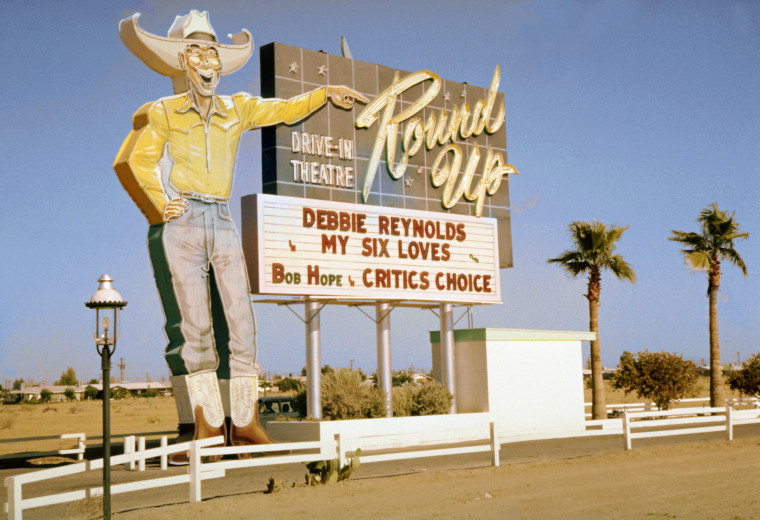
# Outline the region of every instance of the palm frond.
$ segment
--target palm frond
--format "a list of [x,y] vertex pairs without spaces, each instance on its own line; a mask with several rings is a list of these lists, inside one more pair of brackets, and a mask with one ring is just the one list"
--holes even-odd
[[745,277],[747,277],[747,268],[743,260],[736,250],[732,248],[724,248],[720,250],[720,254],[725,258],[732,264],[739,267]]
[[[635,275],[631,266],[618,255],[612,255],[616,248],[616,243],[629,226],[606,225],[599,221],[574,221],[568,225],[568,230],[575,249],[565,251],[560,256],[548,260],[548,263],[559,264],[573,278],[589,272],[593,269],[611,269],[618,278],[635,281]],[[620,277],[615,271],[619,271]]]
[[636,275],[632,267],[628,262],[624,260],[620,254],[612,256],[606,266],[619,280],[626,280],[632,283],[636,283]]
[[687,266],[688,267],[695,271],[706,272],[710,270],[712,266],[711,256],[707,253],[702,251],[693,251],[683,250],[684,256],[684,260]]
[[734,240],[741,240],[749,238],[749,233],[740,231],[740,225],[735,219],[735,212],[731,213],[719,209],[717,203],[713,203],[700,211],[697,221],[701,226],[701,233],[685,232],[671,230],[672,235],[669,240],[678,242],[688,247],[681,250],[687,266],[691,269],[697,271],[708,271],[712,268],[714,263],[713,258],[726,258],[731,264],[738,266],[746,277],[746,266],[742,258],[734,248]]

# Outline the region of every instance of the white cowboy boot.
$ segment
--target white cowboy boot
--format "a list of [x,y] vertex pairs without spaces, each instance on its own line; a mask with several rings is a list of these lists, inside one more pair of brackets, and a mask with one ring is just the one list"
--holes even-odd
[[[181,380],[177,382],[176,389],[187,390],[175,397],[181,422],[187,416],[188,410],[192,410],[192,415],[194,422],[194,429],[193,440],[222,436],[226,438],[226,429],[224,413],[218,384],[215,372],[203,372],[185,376],[176,376],[172,378],[173,388],[175,384],[175,378],[184,378],[184,386]],[[178,453],[173,456],[171,462],[175,464],[187,463],[187,453]],[[213,458],[218,460],[219,456]]]
[[230,401],[231,423],[229,440],[231,445],[238,446],[274,443],[266,431],[259,422],[258,403],[257,376],[237,376],[230,379]]

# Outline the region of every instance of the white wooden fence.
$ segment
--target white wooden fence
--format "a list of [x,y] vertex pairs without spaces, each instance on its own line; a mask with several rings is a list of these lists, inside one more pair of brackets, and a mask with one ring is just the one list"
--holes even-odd
[[5,439],[0,440],[0,443],[15,443],[33,441],[41,441],[59,439],[59,440],[68,439],[76,439],[75,447],[67,448],[51,451],[28,453],[13,453],[0,455],[0,460],[13,459],[20,458],[41,457],[53,455],[77,455],[77,460],[82,460],[85,452],[86,436],[84,433],[69,434],[46,436],[17,438]]
[[[217,437],[167,446],[165,437],[160,448],[145,449],[144,438],[125,438],[125,454],[110,457],[112,466],[124,464],[126,469],[134,469],[136,463],[138,470],[144,471],[146,459],[161,458],[161,469],[166,469],[166,459],[170,454],[187,451],[189,455],[189,466],[186,474],[112,485],[110,494],[116,494],[180,484],[189,484],[189,500],[196,503],[202,499],[202,480],[224,477],[228,469],[317,461],[337,458],[342,466],[347,458],[355,454],[356,447],[350,439],[343,440],[338,433],[335,438],[316,441],[230,447],[212,447],[224,441],[223,437]],[[5,506],[9,520],[21,519],[23,510],[79,500],[103,495],[103,487],[86,488],[70,492],[24,499],[23,486],[34,482],[81,473],[103,468],[103,459],[6,477],[5,482],[9,498]],[[494,423],[490,423],[490,436],[463,446],[419,446],[411,451],[404,449],[385,450],[383,454],[360,456],[362,464],[381,461],[491,451],[491,464],[499,466],[499,443]],[[289,454],[238,460],[226,460],[215,462],[203,462],[204,457],[284,451]]]
[[[633,412],[657,410],[657,405],[653,402],[645,403],[629,403],[607,404],[606,409],[608,413],[629,411],[627,412]],[[750,406],[756,409],[760,408],[760,400],[756,397],[745,397],[743,398],[734,398],[725,400],[725,404],[735,408],[738,407]],[[709,403],[710,397],[701,397],[699,398],[687,398],[671,402],[674,407],[684,404],[691,405],[698,403]],[[583,403],[588,410],[592,407],[592,403]],[[585,413],[586,418],[590,418],[592,414],[589,412]]]
[[[145,449],[145,438],[126,437],[124,443],[126,453],[111,457],[111,465],[125,464],[125,469],[144,471],[146,459],[160,458],[161,469],[167,469],[167,459],[170,454],[185,451],[189,452],[189,464],[186,474],[112,485],[110,493],[115,494],[180,484],[189,484],[189,500],[196,503],[202,499],[202,480],[224,477],[227,469],[338,459],[341,466],[361,447],[363,437],[337,434],[332,438],[324,438],[318,441],[297,442],[235,447],[216,447],[212,446],[223,441],[222,437],[189,442],[168,446],[166,437],[161,438],[161,448]],[[735,410],[728,406],[724,408],[677,408],[665,411],[624,412],[622,418],[586,422],[587,430],[583,432],[525,434],[499,438],[495,423],[489,422],[489,431],[480,438],[456,445],[432,444],[418,444],[361,453],[361,464],[383,461],[491,451],[491,465],[498,466],[500,462],[499,444],[518,441],[605,435],[622,435],[625,449],[631,449],[631,440],[640,438],[724,431],[729,441],[733,436],[733,427],[737,424],[760,423],[760,413],[757,409]],[[87,488],[59,494],[24,499],[22,492],[25,484],[103,468],[103,459],[6,477],[5,482],[9,499],[4,507],[10,520],[21,519],[23,510],[79,500],[104,494],[102,487]],[[264,453],[288,451],[286,455],[276,455],[247,459],[203,462],[203,458],[248,453]]]
[[[687,408],[660,411],[632,412],[624,411],[622,417],[622,425],[624,446],[626,450],[632,450],[632,439],[725,431],[727,440],[733,440],[733,414],[739,412],[735,412],[728,406],[724,408],[715,407]],[[634,432],[634,430],[646,429],[649,431]],[[693,425],[712,424],[711,426],[695,426]],[[650,419],[660,419],[655,422]]]

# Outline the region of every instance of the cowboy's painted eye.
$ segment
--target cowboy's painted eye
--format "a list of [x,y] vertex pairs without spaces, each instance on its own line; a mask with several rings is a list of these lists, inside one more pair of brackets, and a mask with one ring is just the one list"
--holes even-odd
[[214,53],[208,53],[207,56],[207,61],[210,67],[216,69],[220,68],[221,64],[220,60],[218,55]]
[[188,62],[195,66],[197,66],[201,64],[202,60],[202,53],[199,51],[189,51],[187,55],[187,58]]

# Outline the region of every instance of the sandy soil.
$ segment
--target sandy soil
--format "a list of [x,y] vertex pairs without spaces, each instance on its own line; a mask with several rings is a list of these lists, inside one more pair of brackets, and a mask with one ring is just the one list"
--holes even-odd
[[722,519],[760,519],[760,440],[753,438],[726,442],[716,441],[637,449],[630,452],[618,451],[563,460],[550,460],[483,468],[428,472],[390,477],[355,480],[327,486],[290,488],[274,494],[255,493],[204,500],[201,504],[188,504],[136,510],[116,516],[121,519],[296,519],[304,518],[483,519],[632,519],[655,518]]
[[[85,433],[88,438],[102,435],[102,400],[40,404],[24,404],[0,406],[0,440],[5,439],[39,436],[58,435],[65,433]],[[111,401],[111,430],[115,438],[124,433],[162,431],[176,430],[177,417],[174,399],[170,397],[117,400]],[[59,440],[25,442],[0,443],[0,454],[36,451],[56,450],[63,446]],[[71,447],[69,441],[64,443],[67,447]]]

